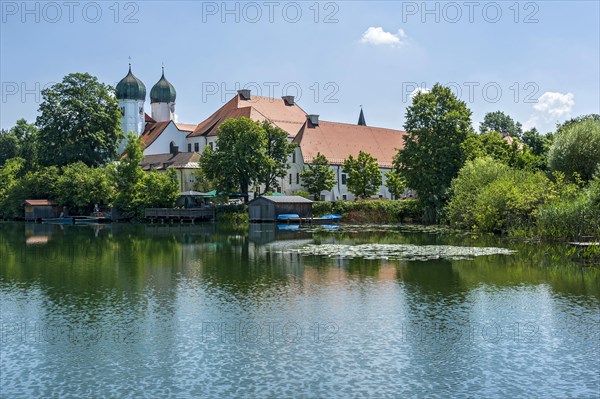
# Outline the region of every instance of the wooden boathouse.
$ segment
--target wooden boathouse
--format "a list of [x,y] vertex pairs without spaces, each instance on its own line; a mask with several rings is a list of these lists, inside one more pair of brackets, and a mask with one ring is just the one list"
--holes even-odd
[[272,222],[277,221],[279,215],[298,215],[299,219],[312,219],[312,201],[300,196],[261,196],[249,202],[248,207],[250,221],[257,222]]

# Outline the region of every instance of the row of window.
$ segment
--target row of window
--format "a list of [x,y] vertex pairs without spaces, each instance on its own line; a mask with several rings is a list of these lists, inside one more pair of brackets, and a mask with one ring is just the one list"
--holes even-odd
[[[193,144],[194,152],[200,153],[199,147],[199,143],[195,143]],[[188,152],[192,152],[192,144],[190,143],[188,143]],[[209,145],[212,151],[214,149],[212,141]]]

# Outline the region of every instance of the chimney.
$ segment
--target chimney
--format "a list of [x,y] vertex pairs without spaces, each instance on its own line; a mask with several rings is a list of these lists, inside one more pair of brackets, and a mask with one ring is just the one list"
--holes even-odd
[[307,117],[308,123],[308,127],[315,128],[313,127],[319,126],[319,115],[313,114],[308,114]]
[[287,96],[282,96],[282,98],[287,106],[293,106],[295,102],[295,97],[293,96],[289,96],[289,95]]
[[237,91],[242,100],[250,100],[251,98],[251,90],[247,89],[242,89]]

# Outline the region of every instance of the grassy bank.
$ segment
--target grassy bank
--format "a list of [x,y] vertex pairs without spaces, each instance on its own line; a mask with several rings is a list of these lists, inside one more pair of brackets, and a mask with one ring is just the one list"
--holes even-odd
[[341,214],[344,222],[355,223],[386,223],[419,222],[421,219],[421,209],[416,200],[367,200],[363,201],[346,201],[324,202],[313,202],[313,215],[317,217],[329,214]]

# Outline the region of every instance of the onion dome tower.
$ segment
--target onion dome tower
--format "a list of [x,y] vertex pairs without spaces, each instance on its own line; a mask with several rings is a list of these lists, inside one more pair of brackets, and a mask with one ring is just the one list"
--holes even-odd
[[160,79],[152,88],[150,94],[152,114],[152,118],[158,122],[165,121],[174,120],[175,116],[175,108],[176,92],[174,86],[164,77],[164,66],[162,69],[162,75]]
[[127,134],[132,130],[138,136],[142,134],[145,126],[144,104],[146,95],[146,89],[144,85],[138,78],[134,76],[131,70],[131,64],[129,64],[129,72],[116,86],[116,96],[120,110],[122,115],[121,120],[121,126],[124,133]]

